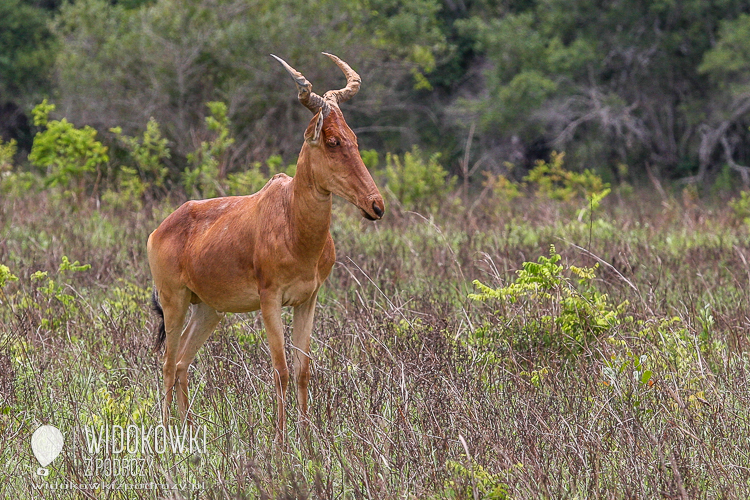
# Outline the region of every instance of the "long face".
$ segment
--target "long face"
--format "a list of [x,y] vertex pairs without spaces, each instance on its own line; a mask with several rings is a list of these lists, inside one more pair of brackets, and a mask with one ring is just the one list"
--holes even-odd
[[373,180],[362,161],[359,151],[356,137],[345,121],[338,105],[348,100],[358,92],[361,82],[359,75],[346,63],[336,56],[324,52],[343,72],[347,80],[347,86],[338,90],[329,90],[322,97],[312,92],[312,85],[303,75],[277,56],[272,55],[287,71],[297,86],[299,102],[315,113],[305,133],[305,143],[300,154],[307,156],[317,189],[329,193],[335,193],[358,207],[364,217],[374,221],[383,217],[384,211],[384,202]]
[[382,218],[385,209],[383,199],[369,172],[361,159],[356,136],[346,123],[338,106],[332,104],[329,115],[319,123],[321,116],[317,113],[311,122],[305,135],[311,157],[316,182],[321,189],[336,194],[358,207],[364,218],[375,220]]

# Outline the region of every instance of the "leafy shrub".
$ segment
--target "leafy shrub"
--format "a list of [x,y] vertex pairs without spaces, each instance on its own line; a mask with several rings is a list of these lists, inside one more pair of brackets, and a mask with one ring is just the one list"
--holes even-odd
[[[68,318],[77,316],[80,312],[79,307],[80,303],[77,296],[70,293],[71,289],[75,293],[66,277],[67,273],[83,272],[88,270],[92,267],[88,264],[82,265],[77,261],[71,263],[67,256],[63,256],[56,278],[50,278],[47,271],[37,271],[31,275],[31,281],[43,283],[46,279],[46,284],[38,286],[37,291],[41,294],[42,300],[37,300],[32,296],[26,296],[20,301],[23,307],[39,310],[42,316],[41,327],[53,329],[60,327]],[[62,311],[56,311],[54,306],[62,305]]]
[[4,265],[0,264],[0,289],[4,287],[8,282],[12,281],[16,281],[19,279],[14,275],[13,275],[8,267]]
[[60,120],[49,120],[49,115],[56,107],[45,100],[32,110],[34,125],[45,129],[35,135],[29,159],[32,164],[47,169],[45,184],[49,186],[60,185],[71,189],[79,202],[86,188],[87,174],[94,172],[109,161],[106,146],[96,139],[97,131],[89,126],[78,129],[64,118]]
[[209,198],[226,193],[219,179],[222,173],[222,163],[227,162],[226,153],[228,149],[234,142],[229,129],[230,124],[227,114],[227,105],[221,101],[207,102],[210,113],[204,120],[209,131],[214,133],[214,137],[209,141],[202,141],[198,150],[187,155],[187,160],[194,166],[185,169],[183,175],[183,184],[188,194],[203,198]]
[[[672,374],[665,377],[678,379],[683,386],[695,389],[700,386],[699,382],[703,375],[696,376],[694,367],[704,364],[711,369],[718,370],[726,357],[727,345],[725,341],[716,337],[714,332],[715,322],[711,306],[706,303],[703,308],[698,310],[695,319],[695,331],[688,327],[680,317],[664,318],[650,322],[638,332],[638,336],[649,341],[656,347],[654,355]],[[716,363],[715,355],[719,355],[720,361]]]
[[609,183],[603,182],[600,176],[588,169],[580,173],[569,171],[564,168],[564,153],[553,152],[549,163],[542,160],[537,160],[536,165],[524,179],[538,187],[538,194],[553,200],[558,200],[566,202],[570,202],[576,199],[585,199],[587,203],[581,210],[579,214],[579,221],[588,209],[595,210],[599,204],[611,191]]
[[10,171],[13,165],[13,159],[17,151],[17,142],[12,138],[9,143],[4,143],[0,137],[0,176],[4,172]]
[[505,176],[501,174],[494,174],[488,171],[484,171],[485,179],[483,185],[491,190],[495,196],[495,198],[503,202],[511,202],[522,195],[518,184],[511,181]]
[[363,162],[368,169],[372,171],[376,169],[379,164],[379,153],[375,150],[362,150],[360,153]]
[[494,289],[475,279],[474,284],[480,292],[468,295],[470,299],[478,301],[498,301],[502,308],[496,312],[507,331],[500,331],[492,327],[478,329],[473,343],[489,348],[497,344],[502,334],[510,333],[518,336],[509,340],[521,347],[529,348],[542,347],[555,349],[560,348],[567,352],[578,353],[590,341],[611,330],[621,322],[620,317],[627,301],[616,307],[609,303],[608,295],[598,292],[592,285],[596,268],[559,265],[561,258],[552,244],[549,257],[540,256],[537,262],[524,262],[514,283]]
[[[498,174],[488,171],[482,171],[485,178],[482,184],[485,189],[475,202],[473,206],[478,206],[482,210],[492,216],[497,216],[505,218],[513,212],[513,201],[522,196],[522,185],[512,181],[502,174]],[[512,163],[506,165],[512,168]]]
[[92,411],[82,411],[81,420],[84,425],[92,425],[94,432],[105,426],[118,425],[122,427],[133,425],[143,424],[154,404],[154,397],[151,390],[148,398],[136,397],[135,390],[131,388],[124,390],[119,395],[114,395],[105,387],[100,387],[94,392],[92,405],[96,408]]
[[460,481],[450,480],[445,480],[445,488],[446,498],[454,499],[469,498],[476,498],[484,500],[505,500],[511,498],[508,490],[508,486],[500,480],[499,475],[490,473],[483,467],[472,460],[471,466],[467,467],[458,461],[450,460],[446,462],[446,468]]
[[260,162],[254,162],[245,170],[241,172],[232,173],[227,176],[226,183],[226,193],[229,195],[245,195],[254,193],[263,187],[269,178],[262,170],[262,166]]
[[13,138],[5,144],[0,138],[0,193],[12,196],[17,196],[26,192],[39,183],[39,178],[30,172],[20,171],[14,171],[14,166],[13,161],[17,151],[17,143]]
[[648,367],[649,361],[649,356],[644,354],[639,356],[627,349],[624,354],[612,354],[609,359],[605,360],[602,369],[603,384],[608,387],[616,396],[629,400],[636,408],[640,406],[645,393],[651,389],[654,384],[652,377],[654,372]]
[[425,159],[418,146],[413,146],[412,151],[404,154],[402,159],[398,155],[388,154],[386,158],[386,182],[389,190],[403,206],[416,209],[427,209],[434,210],[455,187],[456,178],[447,179],[448,172],[439,164],[440,154],[436,153]]
[[226,192],[230,195],[245,195],[255,193],[264,186],[273,175],[280,173],[285,173],[290,176],[294,176],[296,169],[296,164],[289,164],[284,169],[281,155],[271,155],[266,161],[266,166],[265,170],[260,162],[254,162],[244,172],[233,173],[228,175],[226,181]]
[[124,135],[120,127],[115,127],[109,130],[116,136],[118,141],[127,151],[135,166],[122,165],[118,174],[117,191],[109,190],[104,196],[105,201],[117,206],[126,206],[131,205],[138,210],[142,205],[141,201],[144,195],[149,190],[153,191],[163,188],[168,170],[162,161],[170,157],[170,151],[167,145],[167,139],[163,138],[158,123],[151,117],[141,139]]
[[750,225],[750,191],[742,191],[739,198],[729,201],[729,206],[731,207],[736,218],[748,225]]

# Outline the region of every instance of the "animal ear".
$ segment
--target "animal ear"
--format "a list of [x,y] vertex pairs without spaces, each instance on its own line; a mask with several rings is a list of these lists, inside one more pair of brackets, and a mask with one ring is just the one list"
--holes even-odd
[[323,114],[323,109],[320,109],[313,118],[307,128],[304,135],[305,140],[311,144],[315,145],[319,142],[321,134],[324,119]]

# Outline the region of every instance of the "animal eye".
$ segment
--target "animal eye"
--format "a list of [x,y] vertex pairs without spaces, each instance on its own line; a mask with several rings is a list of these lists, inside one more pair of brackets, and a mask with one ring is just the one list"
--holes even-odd
[[338,139],[336,138],[329,138],[327,141],[328,146],[333,147],[335,147],[339,145],[340,143]]

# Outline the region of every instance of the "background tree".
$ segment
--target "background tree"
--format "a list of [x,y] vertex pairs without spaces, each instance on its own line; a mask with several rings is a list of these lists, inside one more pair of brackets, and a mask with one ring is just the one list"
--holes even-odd
[[266,158],[273,153],[296,156],[301,123],[309,118],[308,112],[297,103],[293,85],[268,54],[277,52],[305,72],[318,90],[341,87],[341,74],[319,54],[324,50],[338,53],[361,73],[367,92],[353,104],[352,123],[365,142],[376,144],[392,143],[395,148],[418,141],[419,136],[407,134],[403,145],[387,132],[406,130],[406,126],[383,125],[383,116],[403,109],[405,100],[398,97],[399,87],[426,84],[422,72],[431,70],[436,62],[433,53],[442,50],[440,29],[422,15],[437,10],[434,2],[410,3],[389,2],[367,5],[331,0],[313,5],[288,2],[230,0],[175,2],[160,1],[131,10],[99,0],[81,0],[64,6],[55,24],[55,34],[64,42],[56,64],[62,113],[76,121],[91,124],[100,129],[121,126],[127,131],[141,126],[153,115],[173,143],[174,161],[181,162],[204,138],[205,103],[214,99],[228,102],[228,113],[235,128],[234,163]]
[[24,110],[28,110],[50,89],[51,79],[51,66],[54,58],[55,40],[47,27],[54,4],[47,5],[48,9],[27,0],[0,0],[0,137],[6,140],[15,139],[23,149],[29,150],[31,146],[31,134],[28,118]]
[[[485,92],[481,97],[458,103],[460,109],[479,120],[483,133],[496,136],[495,145],[507,143],[509,137],[519,135],[527,149],[535,143],[566,150],[573,162],[600,168],[606,165],[614,168],[618,162],[638,165],[655,164],[674,177],[695,174],[698,168],[699,130],[703,121],[718,105],[705,71],[699,71],[702,60],[715,43],[721,19],[735,18],[748,6],[742,2],[649,2],[627,1],[603,4],[588,0],[565,1],[551,0],[542,2],[523,2],[516,8],[512,5],[498,17],[474,16],[460,24],[463,33],[474,38],[476,50],[484,55]],[[728,25],[723,31],[734,31],[735,25]]]
[[616,178],[627,170],[636,178],[650,167],[669,178],[707,182],[726,165],[750,178],[748,138],[748,39],[750,6],[738,0],[712,2],[623,0],[603,3],[592,0],[377,0],[302,2],[295,0],[189,0],[181,3],[164,0],[75,0],[58,7],[57,0],[35,5],[26,0],[0,0],[0,60],[2,100],[16,106],[0,117],[6,141],[30,127],[18,123],[43,96],[52,95],[60,114],[79,126],[91,125],[112,142],[106,131],[116,126],[129,136],[140,135],[152,116],[161,126],[172,154],[168,161],[173,182],[188,164],[187,156],[211,136],[205,125],[206,102],[225,101],[234,139],[222,175],[279,153],[287,164],[297,155],[300,124],[310,117],[297,103],[293,87],[268,54],[277,53],[303,71],[319,91],[340,87],[343,78],[318,52],[329,51],[344,57],[363,77],[363,92],[347,106],[347,116],[363,147],[401,155],[416,145],[427,154],[439,152],[448,169],[465,177],[487,169],[507,174],[505,164],[520,165],[513,173],[519,180],[537,159],[549,160],[552,150],[566,151],[570,168],[592,168]]
[[747,144],[748,116],[750,109],[750,15],[744,14],[736,19],[722,22],[718,40],[712,49],[706,53],[698,69],[700,73],[707,75],[711,84],[712,105],[706,119],[699,125],[700,135],[699,159],[700,167],[697,177],[702,178],[711,164],[722,159],[733,169],[739,172],[746,187],[750,184],[750,169],[737,163],[737,159],[746,164],[750,156],[747,147],[742,147],[743,143]]

